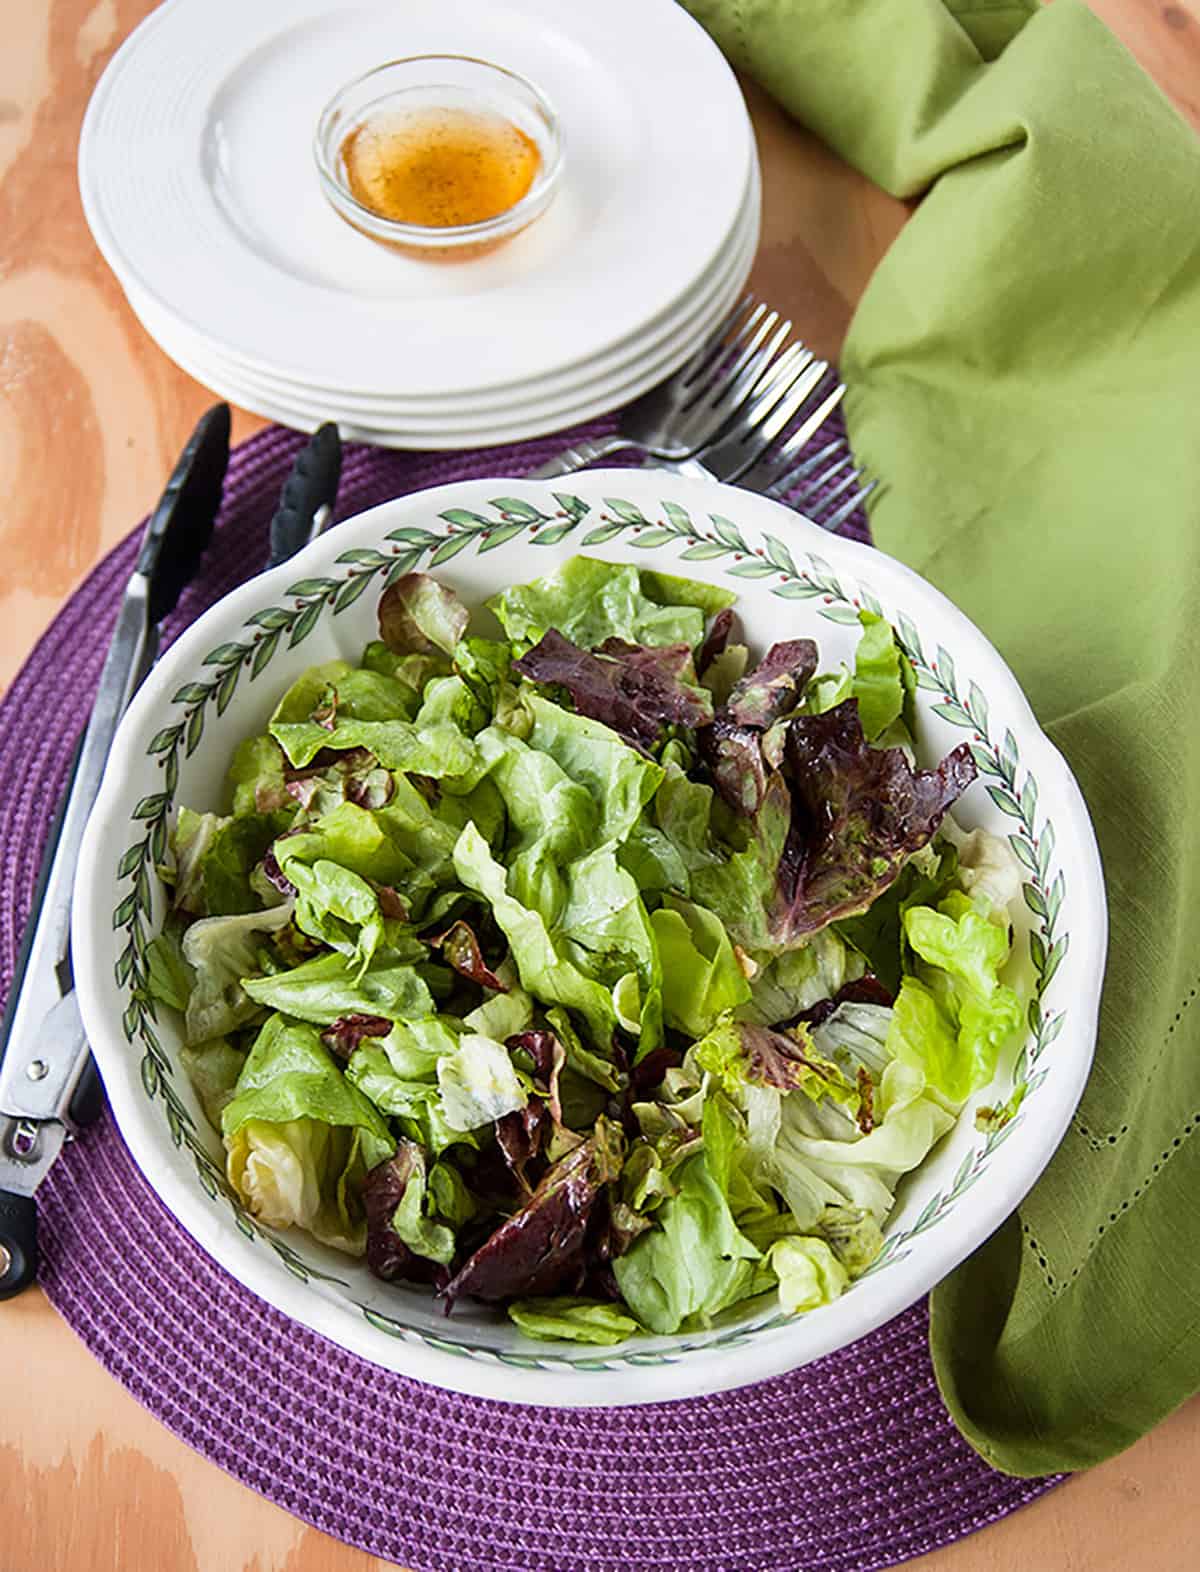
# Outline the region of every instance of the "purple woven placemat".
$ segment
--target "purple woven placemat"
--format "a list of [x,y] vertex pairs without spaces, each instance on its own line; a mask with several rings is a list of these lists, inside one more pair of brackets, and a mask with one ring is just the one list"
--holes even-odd
[[[332,1536],[422,1572],[871,1572],[955,1540],[1036,1498],[1056,1481],[1016,1480],[990,1470],[958,1435],[939,1401],[927,1351],[925,1307],[918,1305],[857,1344],[784,1378],[706,1399],[623,1410],[552,1411],[458,1396],[385,1372],[292,1322],[234,1282],[179,1227],[138,1172],[108,1115],[64,1152],[41,1191],[42,1284],[54,1305],[106,1368],[175,1434],[244,1483]],[[0,997],[7,992],[48,819],[93,695],[116,604],[135,557],[135,533],[100,564],[56,619],[0,704]],[[240,446],[230,463],[221,518],[199,583],[188,590],[171,624],[177,630],[263,563],[266,523],[300,436],[273,427]],[[344,466],[338,516],[450,479],[523,474],[561,446],[562,437],[472,455],[406,454],[351,447]],[[611,429],[607,420],[569,434],[573,438]],[[865,538],[865,519],[846,532]]]

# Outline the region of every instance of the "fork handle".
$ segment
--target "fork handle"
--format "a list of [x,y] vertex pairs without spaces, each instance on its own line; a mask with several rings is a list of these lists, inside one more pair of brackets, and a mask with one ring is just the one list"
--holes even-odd
[[586,439],[568,448],[548,462],[529,472],[527,478],[539,479],[550,478],[571,473],[584,468],[605,456],[637,446],[622,435],[615,434],[599,439]]

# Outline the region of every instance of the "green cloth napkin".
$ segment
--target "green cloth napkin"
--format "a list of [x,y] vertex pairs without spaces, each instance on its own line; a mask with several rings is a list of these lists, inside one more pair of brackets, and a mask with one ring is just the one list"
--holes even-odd
[[1047,1172],[1015,1215],[933,1294],[931,1344],[940,1390],[963,1435],[995,1466],[1021,1476],[1086,1467],[1128,1446],[1200,1386],[1200,507],[1200,142],[1102,24],[1077,0],[1050,5],[944,0],[685,0],[729,56],[852,163],[896,195],[927,194],[869,283],[841,358],[855,455],[886,481],[871,514],[876,541],[943,589],[997,644],[1080,781],[1094,819],[1106,873],[1112,931],[1095,1066],[1078,1114]]

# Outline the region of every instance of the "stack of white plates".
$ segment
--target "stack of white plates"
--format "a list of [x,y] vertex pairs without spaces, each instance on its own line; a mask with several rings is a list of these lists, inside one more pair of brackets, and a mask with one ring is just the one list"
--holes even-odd
[[[346,437],[397,447],[464,448],[537,436],[610,410],[652,386],[683,362],[733,304],[744,285],[758,242],[760,190],[753,132],[736,79],[706,34],[671,0],[274,0],[166,0],[115,54],[88,107],[80,147],[78,176],[91,232],[145,328],[173,360],[224,398],[302,430],[336,419]],[[406,258],[351,229],[329,206],[318,183],[311,142],[321,108],[345,83],[390,59],[428,53],[473,55],[507,67],[534,82],[558,113],[566,148],[563,178],[548,213],[502,248],[468,262],[442,263]]]

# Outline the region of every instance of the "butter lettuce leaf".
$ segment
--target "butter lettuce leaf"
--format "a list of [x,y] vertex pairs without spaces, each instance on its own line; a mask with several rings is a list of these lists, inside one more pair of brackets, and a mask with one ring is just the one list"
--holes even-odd
[[429,654],[439,651],[452,657],[467,628],[470,615],[454,591],[426,573],[411,572],[399,578],[384,591],[379,603],[378,616],[381,638],[390,650],[399,654]]
[[182,956],[196,978],[184,1011],[187,1044],[194,1045],[225,1035],[254,1021],[261,1013],[260,1005],[243,989],[242,981],[263,971],[262,950],[272,937],[292,920],[292,902],[277,907],[241,915],[200,919],[189,926],[182,939]]
[[594,1041],[601,1046],[611,1042],[616,1028],[616,1014],[610,991],[580,970],[555,943],[542,916],[507,893],[505,867],[494,858],[482,836],[470,823],[463,831],[455,848],[455,866],[462,884],[487,899],[495,919],[507,937],[523,989],[545,1003],[558,1003],[581,1014]]
[[732,603],[733,596],[715,587],[642,570],[630,564],[618,565],[580,556],[570,559],[553,575],[502,591],[487,602],[513,644],[523,649],[535,644],[552,628],[584,649],[593,649],[609,637],[640,645],[685,644],[694,649],[703,640],[705,617]]
[[373,956],[385,938],[385,924],[378,894],[368,881],[336,862],[326,858],[318,858],[311,866],[288,854],[283,841],[277,859],[283,874],[296,889],[294,920],[298,929],[352,959],[359,977],[365,972]]
[[396,1145],[383,1119],[367,1099],[344,1078],[312,1027],[273,1015],[259,1033],[220,1119],[227,1149],[227,1176],[251,1212],[272,1227],[303,1226],[321,1240],[354,1255],[365,1251],[366,1227],[360,1191],[367,1172],[392,1154]]
[[851,692],[857,703],[863,731],[869,740],[877,740],[902,716],[905,700],[904,657],[896,642],[894,631],[884,618],[864,608],[859,611],[859,620],[863,629],[856,650]]
[[426,947],[414,940],[404,949],[386,948],[376,951],[365,969],[360,972],[350,957],[338,952],[321,954],[292,969],[242,981],[247,997],[259,1004],[312,1024],[327,1026],[348,1015],[384,1016],[395,1023],[432,1014],[433,1003],[427,986],[411,963],[424,957]]
[[1009,953],[1008,931],[981,914],[964,895],[950,896],[938,910],[914,906],[904,913],[905,936],[919,960],[918,975],[904,977],[895,1005],[888,1045],[896,1057],[921,1070],[931,1086],[951,1103],[960,1104],[992,1079],[1003,1047],[1022,1026],[1022,1011],[1018,995],[998,978]]
[[532,1338],[561,1340],[605,1346],[621,1343],[641,1330],[637,1322],[614,1303],[568,1296],[546,1296],[538,1299],[515,1300],[507,1308],[508,1316],[518,1328]]
[[444,1117],[451,1128],[461,1131],[472,1131],[491,1124],[508,1114],[525,1108],[528,1098],[504,1044],[477,1033],[464,1033],[458,1040],[452,1053],[438,1059],[437,1075]]
[[607,726],[598,721],[568,711],[537,694],[529,694],[525,701],[534,719],[528,745],[554,760],[567,777],[587,791],[597,816],[591,845],[618,845],[625,841],[663,780],[663,769],[639,753]]
[[657,1334],[675,1333],[685,1321],[701,1321],[754,1290],[754,1265],[762,1254],[738,1229],[726,1198],[712,1176],[704,1153],[690,1158],[678,1172],[676,1192],[654,1212],[655,1227],[640,1235],[612,1267],[623,1298],[639,1322]]
[[780,1307],[792,1314],[805,1312],[833,1302],[844,1292],[849,1283],[849,1274],[826,1241],[820,1238],[790,1235],[777,1240],[767,1252],[768,1264],[779,1280]]
[[661,961],[664,1018],[666,1025],[697,1039],[705,1036],[725,1012],[747,1003],[751,997],[751,987],[739,964],[726,929],[711,911],[694,903],[669,895],[650,918]]

